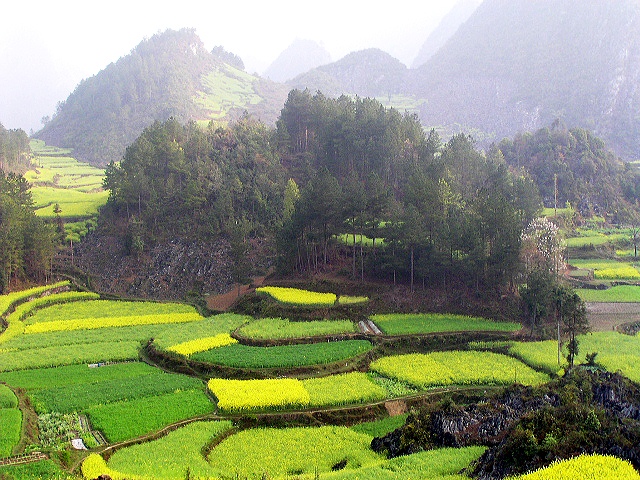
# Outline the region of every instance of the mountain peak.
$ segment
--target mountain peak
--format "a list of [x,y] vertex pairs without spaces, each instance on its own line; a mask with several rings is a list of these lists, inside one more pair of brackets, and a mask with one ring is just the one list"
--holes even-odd
[[285,82],[293,78],[302,73],[322,65],[329,63],[331,59],[329,52],[320,44],[312,40],[302,39],[297,39],[284,50],[264,72],[264,76],[278,82]]

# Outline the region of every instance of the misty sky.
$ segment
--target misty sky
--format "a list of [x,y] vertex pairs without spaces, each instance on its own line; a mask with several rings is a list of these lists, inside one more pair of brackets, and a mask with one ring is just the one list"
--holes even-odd
[[6,1],[2,6],[3,27],[0,31],[0,122],[7,128],[22,128],[28,133],[41,127],[41,117],[54,114],[56,103],[66,99],[80,81],[95,74],[131,51],[140,41],[168,28],[194,27],[208,49],[220,45],[242,58],[249,73],[262,73],[277,56],[297,38],[314,40],[322,43],[332,56],[332,60],[338,60],[349,52],[371,47],[382,48],[409,66],[430,32],[453,6],[457,0],[406,0],[382,1],[319,0],[321,2],[281,0],[263,1],[235,0],[121,1],[102,2],[62,0]]

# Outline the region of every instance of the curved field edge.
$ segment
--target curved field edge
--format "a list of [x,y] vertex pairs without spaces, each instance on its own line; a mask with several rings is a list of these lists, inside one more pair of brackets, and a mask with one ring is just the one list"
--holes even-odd
[[[97,454],[92,454],[81,464],[84,478],[95,478],[101,474],[108,474],[114,479],[143,480],[173,478],[184,478],[187,468],[192,476],[202,478],[225,478],[235,475],[255,477],[267,473],[270,478],[282,478],[293,473],[297,475],[317,475],[321,478],[376,478],[385,471],[383,478],[409,478],[417,475],[421,478],[440,478],[444,475],[454,475],[484,453],[485,447],[447,448],[422,452],[389,460],[370,451],[371,436],[345,427],[300,427],[280,429],[266,428],[243,430],[226,437],[211,448],[206,447],[229,428],[224,422],[196,422],[155,441],[127,447],[114,453],[107,462]],[[188,442],[180,440],[190,433],[195,433]],[[343,470],[331,471],[338,464],[342,465]],[[314,454],[309,456],[310,444]],[[181,463],[175,458],[188,460]],[[395,472],[392,477],[387,476],[391,472]]]

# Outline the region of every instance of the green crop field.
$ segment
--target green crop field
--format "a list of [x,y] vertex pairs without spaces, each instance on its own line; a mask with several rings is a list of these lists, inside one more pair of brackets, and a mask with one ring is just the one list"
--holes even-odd
[[168,350],[180,355],[189,356],[198,353],[208,351],[212,349],[216,349],[238,343],[237,340],[227,333],[222,333],[209,337],[207,337],[191,340],[169,347]]
[[[81,466],[87,479],[106,473],[115,479],[139,480],[195,478],[227,478],[262,475],[335,479],[466,478],[458,473],[483,452],[484,447],[432,450],[389,460],[370,449],[372,436],[385,434],[404,423],[405,415],[364,423],[351,427],[288,428],[230,431],[232,423],[211,420],[212,414],[256,414],[303,409],[341,408],[380,402],[400,396],[417,394],[432,387],[521,383],[535,385],[550,378],[529,365],[550,374],[559,371],[554,342],[522,343],[511,341],[505,344],[518,359],[490,352],[454,351],[386,356],[371,362],[370,371],[347,371],[357,365],[350,359],[379,347],[365,340],[347,340],[268,347],[252,347],[238,343],[229,335],[236,330],[244,337],[269,339],[292,338],[354,333],[355,325],[351,320],[300,322],[278,319],[258,319],[238,314],[224,314],[203,318],[193,307],[175,303],[134,302],[99,300],[92,294],[68,292],[50,294],[40,299],[36,296],[54,287],[50,286],[0,296],[0,307],[6,315],[11,330],[0,334],[0,457],[20,448],[22,417],[12,390],[21,389],[41,418],[67,413],[77,421],[79,412],[87,416],[93,429],[101,431],[109,443],[115,443],[153,434],[154,440],[122,448],[105,460],[93,452]],[[317,369],[325,372],[323,377],[252,380],[210,379],[205,387],[201,380],[176,373],[169,373],[139,361],[142,346],[151,339],[162,350],[241,369],[331,364]],[[515,331],[521,326],[472,317],[392,314],[372,316],[375,322],[393,335],[458,331]],[[610,371],[619,370],[636,381],[640,355],[640,338],[609,332],[580,336],[581,360],[587,353],[598,351],[597,362]],[[0,467],[0,475],[17,471],[16,478],[25,478],[41,470],[45,478],[67,477],[49,461],[21,469]],[[180,318],[194,316],[188,322],[140,324],[138,318]],[[85,323],[102,328],[71,330],[71,326]],[[128,361],[96,367],[88,364],[121,360]],[[195,420],[174,430],[172,423]],[[166,426],[171,433],[156,436]],[[171,361],[185,361],[172,354]],[[294,295],[315,293],[299,290]]]
[[352,372],[324,377],[301,380],[290,378],[284,378],[260,380],[241,380],[211,379],[208,384],[210,390],[218,400],[218,406],[222,411],[237,412],[248,412],[257,410],[282,409],[297,409],[311,407],[348,405],[381,400],[388,396],[387,390],[371,379],[367,374],[359,372]]
[[613,456],[596,454],[590,455],[584,454],[574,458],[562,461],[558,461],[549,466],[524,475],[515,477],[513,480],[566,480],[581,479],[614,480],[624,479],[629,480],[636,480],[640,479],[640,475],[634,468],[629,461],[622,460]]
[[640,272],[630,262],[623,262],[613,259],[572,259],[569,263],[574,266],[581,269],[593,269],[595,279],[611,280],[622,279],[628,279],[633,280],[640,279]]
[[311,406],[326,406],[349,405],[349,404],[371,402],[381,400],[387,396],[386,390],[372,381],[365,373],[357,372],[343,374],[324,377],[307,379],[302,382],[309,394]]
[[[166,373],[156,368],[154,372],[142,372],[142,375],[125,378],[110,379],[97,382],[41,389],[31,395],[32,401],[37,412],[42,413],[54,412],[69,413],[79,411],[84,411],[95,405],[103,405],[121,401],[161,395],[177,391],[203,389],[202,381],[182,375]],[[107,369],[110,367],[101,367],[97,369]]]
[[428,314],[377,314],[369,317],[380,329],[384,333],[388,335],[408,335],[441,332],[476,331],[496,331],[511,332],[521,330],[521,324],[509,322],[498,322],[483,318],[458,315]]
[[618,285],[605,289],[576,289],[576,293],[586,302],[601,302],[624,303],[640,302],[640,286],[630,285]]
[[239,333],[243,336],[255,339],[273,339],[298,338],[353,333],[357,331],[355,324],[349,320],[293,322],[285,319],[277,318],[265,318],[251,322],[239,329]]
[[[636,382],[640,381],[640,371],[638,367],[640,363],[640,337],[627,335],[612,331],[610,332],[595,332],[578,336],[579,346],[579,354],[576,360],[577,363],[584,362],[588,353],[597,352],[596,362],[611,372],[621,371],[624,375]],[[558,362],[558,345],[556,341],[550,340],[537,342],[514,342],[509,352],[519,358],[529,366],[552,373],[557,372],[566,366],[565,351],[562,352],[560,365]]]
[[547,375],[537,372],[530,367],[515,359],[507,356],[490,352],[466,351],[453,351],[449,352],[435,352],[428,354],[412,354],[384,357],[373,362],[370,367],[374,371],[384,376],[406,382],[420,388],[451,385],[506,385],[514,383],[521,383],[527,385],[534,385],[543,383],[549,380]]
[[6,385],[0,384],[0,409],[11,408],[16,408],[18,405],[18,401],[16,396],[10,388]]
[[381,437],[404,425],[405,421],[409,414],[402,414],[400,415],[386,417],[382,419],[370,422],[365,422],[352,426],[352,430],[369,435],[373,437]]
[[80,303],[55,305],[37,312],[32,319],[33,323],[52,321],[92,318],[119,317],[157,314],[155,315],[197,313],[193,306],[176,303],[143,302],[105,300],[93,300],[91,301],[84,301]]
[[179,421],[213,412],[214,406],[202,390],[190,390],[182,391],[178,390],[171,393],[102,405],[91,406],[87,412],[94,427],[102,431],[110,441],[117,442],[129,439],[152,432],[166,426]]
[[329,480],[356,480],[360,479],[375,480],[401,480],[410,479],[433,480],[466,480],[470,478],[461,472],[482,455],[486,449],[480,446],[473,447],[433,449],[413,454],[400,456],[377,464],[364,466],[350,471],[344,470],[323,474],[319,478]]
[[221,334],[230,333],[239,327],[252,319],[252,317],[234,314],[218,314],[189,324],[189,328],[185,328],[179,324],[167,326],[152,337],[160,348],[168,349],[179,344]]
[[228,421],[210,421],[206,422],[195,422],[180,428],[157,440],[128,447],[117,451],[109,458],[108,465],[109,472],[103,469],[89,476],[94,478],[101,473],[110,473],[113,479],[118,474],[131,478],[135,476],[146,476],[156,478],[185,478],[188,469],[192,477],[207,477],[210,472],[209,464],[203,456],[201,450],[211,440],[232,428],[232,423]]
[[30,145],[35,156],[34,160],[35,168],[25,173],[25,177],[32,185],[31,191],[37,215],[51,220],[57,216],[53,209],[57,203],[60,209],[59,215],[65,222],[66,241],[78,241],[86,235],[93,222],[86,221],[95,221],[99,208],[106,203],[108,196],[108,191],[103,190],[104,170],[79,161],[72,157],[70,149],[62,149],[45,145],[41,140],[31,140]]
[[263,100],[255,91],[254,82],[257,80],[252,76],[227,64],[223,64],[218,67],[218,69],[202,77],[203,91],[199,92],[195,99],[196,103],[209,112],[209,118],[216,120],[226,117],[231,108],[241,108],[259,103]]
[[101,342],[98,347],[94,344],[77,343],[72,349],[67,345],[46,346],[32,349],[15,350],[11,349],[3,349],[0,353],[0,372],[5,372],[16,370],[28,369],[86,363],[130,360],[137,359],[140,346],[140,341],[118,341]]
[[380,463],[384,458],[370,450],[369,446],[372,438],[365,434],[355,432],[345,427],[318,427],[320,428],[256,429],[242,431],[226,439],[214,448],[208,458],[214,476],[221,477],[225,475],[256,478],[265,473],[272,477],[291,475],[313,474],[317,472],[330,472],[333,466],[346,460],[345,470],[352,470],[368,464]]
[[22,412],[16,408],[0,408],[0,458],[10,456],[13,448],[18,442],[20,438],[22,422]]
[[59,367],[25,370],[1,373],[0,381],[27,390],[40,390],[67,387],[140,377],[159,372],[156,368],[141,362],[129,362],[104,366],[98,368],[85,365],[71,365]]
[[372,348],[371,343],[365,340],[344,340],[346,341],[266,347],[257,347],[235,344],[216,348],[192,355],[191,359],[210,363],[240,368],[261,368],[292,367],[308,365],[326,364],[351,358],[366,352]]
[[33,480],[37,479],[56,480],[78,480],[78,477],[70,474],[62,469],[61,466],[50,459],[31,463],[0,467],[0,475],[4,475],[11,480]]

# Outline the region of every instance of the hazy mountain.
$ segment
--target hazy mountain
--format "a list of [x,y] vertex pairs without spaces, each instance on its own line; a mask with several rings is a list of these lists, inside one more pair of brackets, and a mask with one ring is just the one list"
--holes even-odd
[[418,53],[412,64],[412,68],[418,68],[429,60],[446,42],[449,38],[453,36],[459,27],[467,20],[480,4],[482,0],[460,0],[443,18],[437,27],[430,34]]
[[268,123],[274,122],[286,98],[288,88],[250,75],[241,70],[242,60],[218,47],[210,53],[192,28],[178,31],[168,30],[143,41],[126,56],[111,64],[94,76],[82,81],[64,102],[60,104],[54,117],[35,136],[53,145],[75,148],[75,156],[99,165],[121,159],[127,146],[149,125],[157,120],[163,121],[172,116],[184,123],[191,120],[228,120],[239,116],[246,110]]
[[459,124],[488,132],[498,140],[517,131],[536,129],[560,117],[567,125],[592,129],[620,154],[640,157],[640,88],[640,8],[638,0],[549,0],[543,1],[521,0],[485,0],[455,34],[428,62],[415,72],[411,89],[414,94],[427,100],[421,107],[421,120],[427,125],[448,125]]
[[387,95],[404,92],[407,72],[407,67],[394,57],[378,49],[368,49],[349,54],[337,62],[318,67],[295,78],[288,83],[294,87],[302,90],[308,88],[312,91],[318,90],[327,95],[339,95],[343,93],[357,94],[362,97]]
[[297,76],[314,68],[331,62],[331,57],[328,51],[320,44],[312,40],[296,39],[288,48],[284,50],[264,72],[264,76],[274,81],[281,82],[285,82]]

